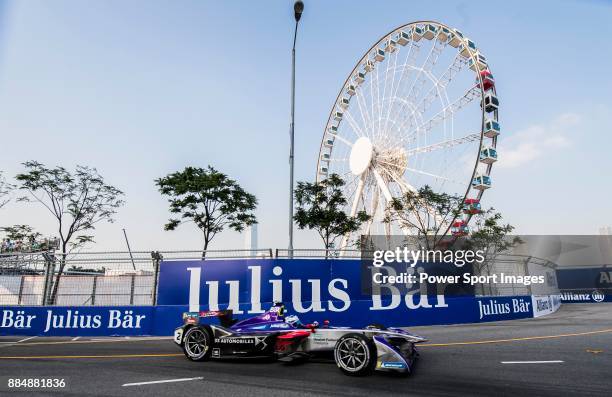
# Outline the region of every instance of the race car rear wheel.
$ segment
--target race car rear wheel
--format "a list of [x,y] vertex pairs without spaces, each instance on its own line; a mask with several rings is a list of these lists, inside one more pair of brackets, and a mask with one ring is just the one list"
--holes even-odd
[[185,334],[183,345],[182,345],[185,356],[192,361],[204,361],[210,358],[212,338],[210,331],[206,328],[195,326],[196,327],[189,328]]
[[363,376],[372,372],[376,363],[376,349],[372,341],[363,335],[358,333],[349,333],[340,338],[337,342],[334,348],[334,355],[335,361],[341,371],[350,376]]

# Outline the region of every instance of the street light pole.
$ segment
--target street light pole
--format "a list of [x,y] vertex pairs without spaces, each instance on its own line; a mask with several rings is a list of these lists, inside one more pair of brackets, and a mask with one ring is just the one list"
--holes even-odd
[[304,4],[301,0],[297,0],[294,5],[295,26],[292,51],[292,68],[291,91],[291,113],[290,136],[290,154],[289,158],[290,168],[290,181],[289,204],[289,242],[288,249],[290,258],[293,258],[293,220],[294,210],[293,206],[294,200],[293,196],[294,184],[294,139],[295,117],[295,51],[298,26],[304,8]]

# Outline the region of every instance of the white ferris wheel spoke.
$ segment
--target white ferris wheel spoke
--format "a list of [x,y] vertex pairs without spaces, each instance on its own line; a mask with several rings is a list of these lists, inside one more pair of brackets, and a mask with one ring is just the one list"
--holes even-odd
[[[386,200],[387,204],[389,204],[393,201],[393,197],[388,187],[384,181],[384,180],[378,171],[374,167],[373,172],[379,188],[382,194]],[[405,235],[409,235],[409,230],[408,230],[402,225],[400,225],[402,231]]]
[[460,138],[453,139],[445,141],[422,147],[412,149],[407,152],[407,156],[412,156],[416,154],[425,153],[431,152],[437,150],[451,147],[475,141],[480,140],[480,133],[473,133]]
[[[425,61],[421,67],[417,68],[418,72],[407,94],[407,102],[411,104],[415,104],[422,88],[426,81],[426,77],[430,76],[429,72],[435,65],[446,44],[434,38],[434,44],[429,52]],[[399,114],[403,113],[401,108]]]
[[372,191],[373,198],[372,199],[370,215],[372,217],[368,221],[366,225],[365,232],[366,235],[370,235],[371,226],[374,221],[375,216],[378,209],[378,204],[380,200],[380,194],[381,194],[380,190],[376,186],[373,193]]
[[367,137],[369,137],[368,130],[371,129],[371,116],[367,110],[367,102],[366,102],[362,92],[361,87],[357,87],[355,95],[357,98],[357,102],[363,123],[364,129]]
[[[358,185],[353,198],[353,202],[351,207],[350,216],[353,217],[356,215],[358,206],[362,196],[365,184],[365,172],[359,179]],[[342,239],[340,249],[344,250],[348,244],[350,234],[345,234]]]
[[481,96],[480,89],[477,85],[469,89],[463,96],[441,110],[424,123],[413,129],[408,130],[408,134],[406,134],[406,138],[411,138],[418,134],[419,132],[426,133],[432,129],[436,125],[450,115],[452,116],[454,113]]
[[452,80],[458,72],[460,72],[462,68],[466,63],[465,59],[458,53],[449,67],[445,71],[419,103],[415,107],[421,114],[425,113],[435,98],[440,94],[439,91],[440,88],[444,90]]
[[359,127],[353,118],[349,110],[347,108],[344,112],[344,116],[346,116],[346,119],[349,123],[356,136],[359,137],[366,136],[363,131]]
[[[390,98],[390,103],[393,104],[391,100],[398,97],[398,92],[404,80],[404,77],[408,76],[411,72],[419,69],[413,65],[420,51],[420,45],[412,40],[410,40],[410,47],[404,62],[397,87],[392,93]],[[404,106],[401,106],[395,114],[402,114]],[[392,104],[391,106],[389,106],[388,118],[391,111]],[[409,103],[409,101],[404,100],[404,102]],[[411,80],[407,80],[408,83]]]
[[432,177],[438,179],[458,184],[464,187],[465,183],[465,182],[456,181],[456,180],[448,178],[438,175],[420,170],[412,168],[407,167],[406,170],[412,172]]
[[353,143],[338,134],[333,136],[335,137],[333,138],[340,140],[338,141],[342,142],[350,147],[354,146],[353,145]]

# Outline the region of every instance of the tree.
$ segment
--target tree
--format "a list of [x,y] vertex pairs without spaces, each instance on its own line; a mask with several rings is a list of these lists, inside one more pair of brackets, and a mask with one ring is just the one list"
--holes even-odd
[[255,196],[247,192],[235,181],[208,165],[207,169],[192,167],[187,167],[182,171],[176,172],[155,180],[161,194],[169,197],[170,212],[176,216],[169,219],[168,223],[164,226],[165,230],[175,230],[181,223],[192,222],[202,231],[204,240],[202,258],[205,259],[206,252],[212,239],[227,227],[240,233],[247,226],[258,223],[253,212],[258,204]]
[[[473,251],[482,251],[485,259],[482,263],[474,262],[474,273],[490,275],[492,266],[495,262],[497,257],[524,242],[519,236],[509,237],[509,235],[516,228],[508,223],[504,224],[502,215],[492,207],[490,208],[473,216],[470,223],[470,233],[465,242],[464,248]],[[484,295],[484,284],[482,292]]]
[[365,211],[358,211],[355,216],[350,216],[343,210],[347,203],[347,199],[343,195],[341,188],[345,183],[337,174],[333,174],[319,183],[298,182],[295,192],[295,199],[297,206],[294,219],[300,229],[308,228],[317,232],[323,241],[326,250],[332,248],[338,238],[358,230],[362,224],[371,218]]
[[4,177],[2,172],[0,170],[0,208],[1,208],[7,204],[10,200],[9,196],[11,192],[14,188],[15,186],[7,182],[6,181]]
[[55,248],[58,242],[56,238],[43,238],[41,233],[35,231],[34,228],[28,225],[15,225],[11,226],[3,227],[0,229],[4,234],[6,238],[15,242],[21,242],[22,244],[21,249],[31,252],[43,250],[51,250]]
[[96,169],[84,166],[77,166],[73,173],[62,167],[48,168],[35,160],[23,163],[27,171],[17,175],[16,179],[20,184],[19,188],[29,193],[18,200],[39,203],[51,213],[56,222],[60,245],[60,265],[57,272],[51,296],[51,302],[55,301],[60,279],[65,267],[67,254],[72,250],[94,241],[92,233],[98,223],[104,221],[112,223],[117,210],[124,203],[121,198],[124,194],[118,189],[105,183],[103,178]]
[[42,246],[41,241],[42,235],[34,230],[30,225],[14,225],[0,228],[0,231],[2,231],[7,239],[16,243],[17,245],[16,249],[22,251],[33,251],[37,250]]
[[35,241],[39,240],[42,235],[34,230],[31,226],[27,225],[14,225],[0,228],[0,230],[4,233],[6,238],[17,241],[17,240],[26,241]]
[[397,222],[404,230],[408,230],[410,235],[415,237],[418,241],[429,249],[434,248],[437,243],[437,237],[446,232],[446,228],[452,220],[460,214],[462,207],[462,199],[458,196],[434,192],[429,186],[425,185],[415,192],[409,191],[398,198],[394,198],[387,206],[384,222],[388,223],[393,222]]

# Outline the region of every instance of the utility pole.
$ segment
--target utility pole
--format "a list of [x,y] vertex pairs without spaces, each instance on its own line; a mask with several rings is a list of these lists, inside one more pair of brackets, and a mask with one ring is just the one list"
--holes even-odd
[[290,181],[289,204],[289,242],[288,249],[290,258],[293,258],[293,219],[294,211],[293,204],[294,200],[293,196],[294,184],[294,141],[295,119],[295,65],[296,43],[299,21],[304,9],[304,4],[301,0],[297,0],[294,4],[295,27],[294,34],[292,52],[292,67],[291,90],[291,114],[290,137],[290,154],[289,158],[290,168]]

